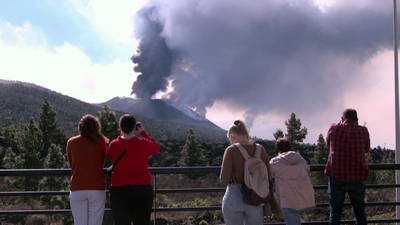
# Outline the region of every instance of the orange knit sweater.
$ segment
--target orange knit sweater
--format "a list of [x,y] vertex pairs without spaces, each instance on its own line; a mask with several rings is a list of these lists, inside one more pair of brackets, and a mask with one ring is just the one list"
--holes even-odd
[[91,142],[86,138],[79,135],[69,139],[67,143],[67,151],[68,163],[71,168],[70,191],[87,190],[106,190],[105,177],[103,170],[105,160],[106,152],[106,146],[105,142],[101,143],[103,144]]

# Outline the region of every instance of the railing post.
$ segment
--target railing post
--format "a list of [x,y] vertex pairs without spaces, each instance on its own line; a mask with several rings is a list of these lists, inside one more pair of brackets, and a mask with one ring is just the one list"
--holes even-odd
[[157,174],[154,174],[154,225],[156,225],[156,213],[157,203],[156,205],[157,201],[156,203],[157,199],[156,201],[157,197],[156,199],[157,189],[157,181],[156,183],[157,179],[156,181]]
[[[396,165],[400,163],[400,139],[399,134],[400,136],[399,105],[399,95],[398,72],[398,38],[397,15],[397,0],[393,0],[394,16],[393,15],[394,22],[393,20],[394,42],[394,60],[395,92],[395,135],[396,139],[395,154]],[[400,184],[400,174],[398,170],[396,170],[396,184]],[[396,187],[396,201],[400,201],[400,189]],[[400,219],[400,207],[396,205],[396,219]],[[396,224],[399,225],[400,223]]]

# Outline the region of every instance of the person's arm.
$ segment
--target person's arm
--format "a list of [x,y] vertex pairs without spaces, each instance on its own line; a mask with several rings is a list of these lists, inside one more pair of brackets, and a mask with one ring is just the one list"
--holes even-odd
[[136,130],[140,135],[141,136],[143,141],[142,144],[145,145],[145,149],[147,149],[149,155],[154,155],[158,153],[160,149],[160,147],[156,141],[147,134],[144,128],[144,126],[141,122],[137,122]]
[[270,177],[269,178],[273,187],[273,191],[275,192],[275,173],[276,172],[272,171],[271,162],[273,159],[271,159],[268,163],[269,167],[268,168],[268,172]]
[[330,148],[330,135],[334,128],[335,124],[332,124],[329,129],[326,137],[326,143],[329,150]]
[[232,156],[228,150],[228,148],[227,148],[224,153],[222,162],[220,176],[220,180],[223,184],[227,185],[229,184],[232,177],[233,164],[233,160]]
[[262,151],[264,152],[266,158],[265,160],[266,168],[267,166],[269,180],[271,181],[272,177],[271,169],[270,164],[270,160],[268,155],[265,149],[262,147]]
[[72,168],[72,161],[71,150],[69,149],[70,145],[69,147],[69,142],[68,140],[66,148],[67,150],[67,156],[69,167]]
[[115,161],[118,156],[115,156],[115,150],[113,142],[113,140],[109,145],[107,149],[106,150],[106,156],[112,160],[112,163],[114,163],[114,159]]
[[158,153],[160,149],[160,147],[156,141],[152,138],[143,130],[140,134],[142,138],[143,144],[144,144],[146,149],[148,150],[148,154],[150,155],[154,155]]
[[104,143],[102,151],[103,165],[104,167],[105,161],[105,160],[107,152],[107,146],[105,142]]
[[366,134],[366,147],[365,151],[366,153],[370,151],[370,138],[369,133],[367,128],[365,128],[366,132],[365,130]]

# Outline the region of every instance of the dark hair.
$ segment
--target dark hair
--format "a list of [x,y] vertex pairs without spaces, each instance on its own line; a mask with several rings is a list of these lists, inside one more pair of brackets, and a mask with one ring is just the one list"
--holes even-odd
[[293,145],[291,143],[289,139],[285,138],[278,138],[275,143],[274,148],[276,155],[279,155],[277,154],[290,151],[294,151]]
[[83,116],[79,122],[78,127],[78,131],[80,135],[87,138],[91,141],[93,142],[97,142],[101,140],[105,141],[107,143],[109,142],[108,138],[105,137],[101,132],[101,126],[99,121],[98,118],[97,118],[90,114],[87,114]]
[[235,120],[233,124],[229,129],[227,134],[229,139],[229,135],[232,133],[243,135],[248,139],[249,139],[249,134],[245,124],[242,120]]
[[344,109],[342,116],[346,119],[351,119],[349,120],[357,121],[358,117],[357,116],[357,111],[355,109],[349,108],[345,110]]
[[125,114],[120,118],[119,123],[119,125],[121,129],[124,133],[131,133],[135,127],[136,123],[136,120],[134,116],[130,114]]

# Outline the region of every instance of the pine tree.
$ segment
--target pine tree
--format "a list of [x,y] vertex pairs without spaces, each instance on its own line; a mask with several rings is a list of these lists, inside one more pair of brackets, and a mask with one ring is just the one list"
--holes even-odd
[[115,111],[109,109],[107,105],[106,104],[102,110],[97,112],[97,116],[99,119],[101,126],[101,131],[103,135],[104,135],[111,140],[112,140],[118,137],[120,133],[119,126],[118,121],[117,123],[116,115]]
[[277,128],[276,130],[277,131],[273,133],[273,135],[276,141],[279,137],[280,138],[284,137],[283,131],[281,129]]
[[[365,182],[372,184],[373,184],[377,183],[378,177],[378,173],[382,171],[370,170],[370,174],[369,179]],[[367,164],[369,164],[374,163],[371,153],[371,151],[365,154]]]
[[[42,136],[41,132],[36,124],[33,119],[30,119],[29,124],[20,124],[18,134],[17,141],[19,152],[17,153],[12,150],[12,148],[7,148],[4,159],[3,159],[5,167],[9,169],[35,169],[42,168],[42,161],[40,158],[40,153],[43,148]],[[10,188],[19,190],[28,191],[34,191],[38,190],[39,177],[16,177],[8,180],[8,184]]]
[[58,125],[57,124],[56,113],[53,109],[50,103],[45,99],[42,105],[42,107],[38,114],[39,122],[39,128],[42,132],[42,136],[43,148],[41,152],[41,158],[45,158],[46,157],[50,147],[50,145],[54,143],[54,144],[63,146],[64,142],[64,136],[61,131]]
[[320,134],[318,139],[316,148],[315,148],[313,160],[312,159],[313,164],[326,164],[329,154],[329,150],[327,146],[324,138],[322,134]]
[[[59,168],[68,168],[68,164],[65,156],[62,152],[61,147],[51,143],[48,154],[44,160],[44,168],[50,168],[54,169]],[[40,180],[39,187],[40,191],[54,191],[67,190],[69,186],[69,181],[67,177],[63,176],[47,176]],[[47,207],[51,208],[66,208],[68,201],[68,196],[52,196],[44,195],[40,197],[41,204],[49,206]]]
[[[117,123],[116,115],[115,111],[109,109],[107,105],[106,104],[102,110],[97,112],[97,116],[99,119],[101,126],[101,130],[102,134],[111,140],[112,140],[118,137],[120,133],[119,126],[118,121]],[[111,160],[107,157],[105,161],[105,166],[106,168],[110,166],[112,164]],[[107,183],[109,183],[109,179],[107,176]]]
[[[6,169],[22,169],[23,167],[23,163],[21,157],[16,155],[16,154],[12,149],[11,147],[4,149],[5,153],[5,155],[3,159],[3,164]],[[5,186],[7,190],[19,190],[22,185],[23,181],[20,177],[2,177],[2,182]]]
[[[191,128],[187,132],[187,139],[182,151],[181,152],[182,157],[178,164],[181,166],[205,166],[209,163],[207,163],[207,158],[205,152],[205,150],[201,148],[201,146],[196,140],[194,132]],[[196,179],[202,175],[196,174],[188,174],[185,176],[192,179]]]
[[[33,119],[30,119],[29,124],[22,125],[22,130],[19,139],[20,152],[19,154],[22,164],[22,168],[27,169],[36,169],[43,168],[42,161],[40,157],[40,153],[43,148],[42,134],[36,123],[35,123]],[[23,177],[17,179],[22,179],[21,185],[19,188],[25,191],[34,191],[38,190],[39,177]]]
[[[314,156],[312,159],[312,163],[315,164],[326,164],[329,154],[329,150],[326,145],[325,140],[322,134],[320,134],[317,143],[317,145],[314,151]],[[323,171],[321,172],[317,172],[312,174],[313,182],[316,184],[323,184],[327,183],[327,177],[325,176]]]
[[[0,134],[0,146],[1,146],[5,149],[11,147],[14,152],[18,152],[17,139],[16,137],[18,136],[17,132],[17,128],[16,128],[11,115],[10,111],[8,110],[6,118],[6,127],[4,128]],[[4,153],[2,153],[2,156],[4,156]]]
[[305,127],[301,128],[301,124],[302,126],[300,119],[297,119],[295,114],[293,112],[290,116],[289,120],[285,121],[285,124],[287,128],[287,132],[285,135],[285,137],[289,139],[294,145],[301,143],[302,143],[308,133],[306,128]]
[[[395,182],[395,170],[381,170],[383,171],[379,171],[378,182],[380,184],[394,184]],[[391,150],[388,150],[389,152],[383,156],[382,163],[395,163],[395,152]]]

